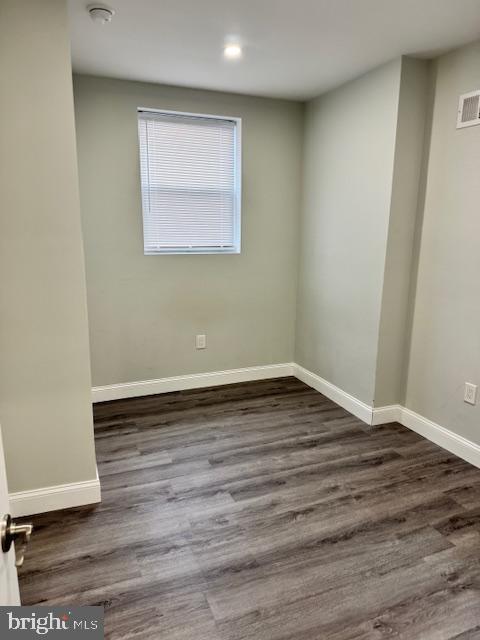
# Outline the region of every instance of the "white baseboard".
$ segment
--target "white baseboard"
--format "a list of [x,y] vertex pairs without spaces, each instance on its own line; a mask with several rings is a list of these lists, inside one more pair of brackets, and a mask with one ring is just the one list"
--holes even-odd
[[294,375],[303,382],[321,393],[360,419],[368,424],[372,424],[372,407],[361,401],[319,376],[298,365],[294,365]]
[[402,407],[399,405],[391,405],[382,407],[373,408],[372,413],[372,418],[371,425],[378,425],[401,421],[401,415]]
[[[365,403],[314,373],[295,363],[278,364],[188,375],[98,387],[92,389],[93,402],[99,402],[175,391],[242,382],[289,376],[293,375],[369,425],[378,425],[397,422],[419,434],[472,464],[480,468],[480,446],[400,405],[393,405],[375,408]],[[64,508],[56,505],[61,502],[60,496],[71,493],[72,498],[77,493],[76,485],[67,485],[63,487],[55,487],[39,491],[41,496],[45,496],[46,503],[56,503],[52,508]],[[39,502],[35,500],[35,491],[14,495],[18,505]],[[94,493],[94,488],[86,486],[85,491]],[[79,497],[84,490],[80,487],[78,491]],[[89,500],[84,500],[77,504],[86,504]]]
[[95,479],[62,485],[51,486],[33,490],[9,493],[10,509],[12,516],[17,517],[26,516],[56,510],[69,508],[97,503],[101,501],[101,491],[98,471]]
[[298,365],[294,365],[294,375],[298,378],[353,414],[369,425],[378,425],[397,422],[421,435],[431,441],[475,466],[480,468],[480,446],[447,429],[400,405],[393,405],[374,408],[359,400],[315,374]]
[[468,440],[444,427],[438,424],[433,422],[409,409],[401,407],[401,424],[417,433],[475,466],[480,468],[480,446],[473,442]]
[[294,375],[294,363],[277,364],[236,369],[179,376],[150,380],[93,387],[92,392],[92,399],[94,403],[99,402],[157,394],[183,390],[251,381],[290,376]]
[[[468,462],[480,468],[480,446],[429,420],[409,409],[396,405],[374,408],[351,395],[319,376],[294,363],[279,364],[173,377],[161,379],[97,387],[92,389],[93,402],[97,402],[162,393],[181,390],[289,376],[293,375],[309,386],[315,389],[369,425],[379,425],[394,422],[398,422]],[[101,489],[98,475],[92,480],[13,493],[9,494],[11,514],[17,517],[97,503],[101,501]]]

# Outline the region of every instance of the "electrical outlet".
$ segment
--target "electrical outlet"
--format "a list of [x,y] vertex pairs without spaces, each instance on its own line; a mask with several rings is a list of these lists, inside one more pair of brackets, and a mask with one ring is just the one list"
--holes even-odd
[[465,382],[465,386],[464,397],[464,401],[469,404],[474,405],[476,404],[477,394],[477,385],[470,383]]
[[196,335],[196,349],[205,349],[206,347],[206,335],[202,334],[198,334],[200,335]]

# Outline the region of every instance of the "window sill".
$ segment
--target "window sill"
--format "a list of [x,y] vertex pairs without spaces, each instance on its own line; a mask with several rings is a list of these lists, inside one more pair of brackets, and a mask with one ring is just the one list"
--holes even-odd
[[164,250],[166,249],[158,250],[144,250],[144,256],[183,255],[237,255],[241,253],[240,248],[230,248],[226,249],[180,249]]

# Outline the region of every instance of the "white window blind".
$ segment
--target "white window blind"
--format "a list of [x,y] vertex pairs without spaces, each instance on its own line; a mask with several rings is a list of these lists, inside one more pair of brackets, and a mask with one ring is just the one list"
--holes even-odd
[[240,124],[238,120],[217,117],[153,111],[138,109],[138,117],[145,254],[170,253],[238,253],[240,249],[240,149],[239,132]]

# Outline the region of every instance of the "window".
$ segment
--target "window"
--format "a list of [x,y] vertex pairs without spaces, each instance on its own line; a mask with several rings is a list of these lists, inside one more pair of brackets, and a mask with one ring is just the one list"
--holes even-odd
[[230,118],[138,109],[138,117],[144,238],[144,251],[145,255],[171,253],[240,253],[240,166],[240,120]]

